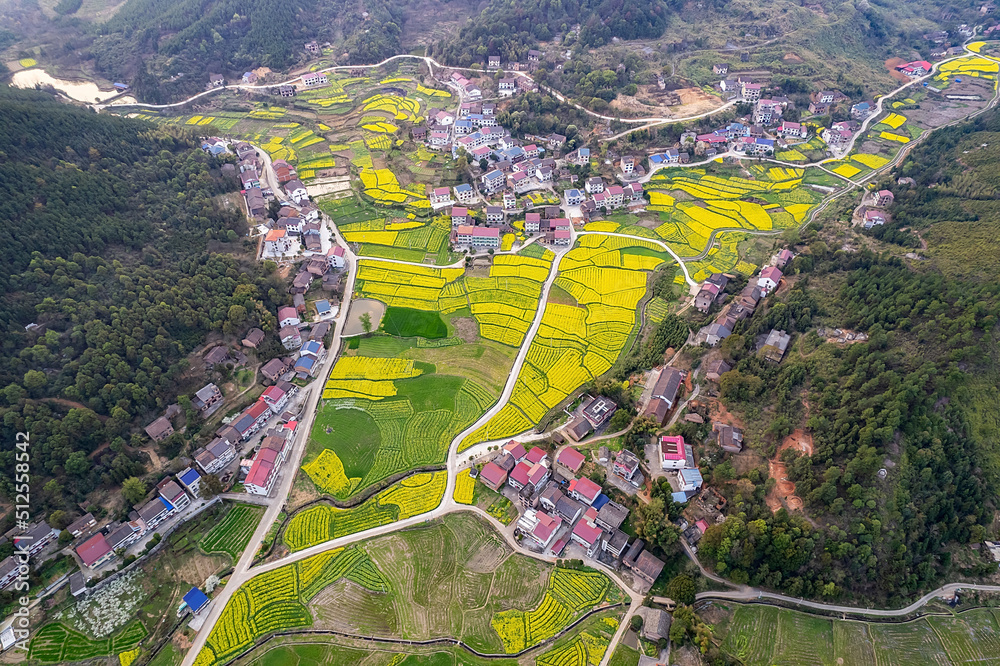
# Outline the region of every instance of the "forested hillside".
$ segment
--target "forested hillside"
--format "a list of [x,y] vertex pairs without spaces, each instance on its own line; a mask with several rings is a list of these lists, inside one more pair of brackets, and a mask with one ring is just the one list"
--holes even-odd
[[304,44],[313,39],[338,43],[337,55],[347,52],[349,62],[375,62],[398,52],[401,17],[398,5],[379,0],[360,2],[341,0],[130,0],[109,21],[95,28],[98,35],[91,48],[98,70],[110,79],[131,81],[138,95],[145,101],[157,103],[197,92],[206,86],[209,72],[237,78],[245,71],[265,66],[277,71],[287,70],[305,55]]
[[[12,498],[13,449],[16,431],[30,432],[34,507],[38,513],[80,502],[97,487],[111,487],[142,471],[141,456],[129,445],[146,442],[145,435],[132,440],[130,434],[178,396],[188,353],[212,331],[241,332],[253,323],[273,326],[273,307],[284,290],[241,251],[246,222],[237,210],[224,211],[214,197],[237,186],[222,179],[217,162],[196,148],[191,138],[136,121],[97,114],[59,103],[43,93],[4,88],[0,92],[0,217],[6,221],[7,241],[0,250],[0,322],[3,344],[0,348],[0,452],[0,494]],[[25,327],[32,322],[41,327],[28,332]]]
[[[998,320],[1000,316],[1000,289],[995,280],[1000,232],[1000,205],[991,195],[996,150],[988,149],[1000,135],[1000,115],[995,110],[980,120],[937,132],[904,163],[900,171],[917,178],[917,187],[896,186],[896,223],[876,236],[899,231],[900,224],[920,231],[928,243],[924,261],[906,263],[883,254],[830,252],[815,226],[805,231],[808,249],[795,260],[796,284],[790,292],[742,323],[722,347],[736,367],[721,379],[722,398],[730,409],[764,428],[765,444],[773,448],[803,421],[813,438],[812,456],[785,449],[780,456],[811,519],[770,510],[764,501],[770,482],[755,469],[737,482],[740,515],[708,529],[699,552],[733,580],[782,589],[792,594],[838,597],[846,591],[890,602],[938,584],[944,576],[985,575],[963,557],[965,544],[982,541],[995,514],[1000,477]],[[799,345],[777,366],[754,354],[756,339],[775,327],[804,334]],[[821,343],[814,330],[823,325],[868,333],[869,341],[844,347]],[[734,473],[723,464],[718,480]]]
[[500,55],[504,61],[524,61],[529,49],[566,31],[573,25],[580,24],[579,44],[587,48],[597,47],[608,43],[615,37],[622,39],[653,39],[663,34],[670,12],[667,3],[661,0],[521,0],[493,0],[482,12],[456,35],[437,46],[433,52],[442,61],[459,66],[466,66],[484,61],[487,55]]

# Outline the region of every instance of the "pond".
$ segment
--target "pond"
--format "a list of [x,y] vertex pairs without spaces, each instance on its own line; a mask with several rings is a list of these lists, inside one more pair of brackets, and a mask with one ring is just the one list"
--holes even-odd
[[113,97],[119,93],[114,90],[103,91],[95,83],[88,81],[70,81],[55,78],[41,68],[20,70],[12,75],[12,85],[21,88],[33,88],[39,85],[50,85],[75,100],[87,103],[93,103]]

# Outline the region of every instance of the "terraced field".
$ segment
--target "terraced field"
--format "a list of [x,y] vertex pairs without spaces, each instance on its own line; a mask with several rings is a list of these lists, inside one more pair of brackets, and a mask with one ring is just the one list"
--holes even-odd
[[264,507],[245,504],[234,504],[225,515],[199,542],[199,546],[205,553],[227,553],[235,564],[251,538],[264,512]]
[[[379,635],[422,639],[447,636],[459,638],[481,652],[504,653],[509,643],[495,627],[530,622],[534,641],[550,636],[606,598],[617,599],[618,591],[604,574],[565,570],[513,553],[485,521],[469,513],[451,514],[431,524],[394,533],[369,541],[361,546],[388,581],[389,596],[385,599],[366,592],[361,599],[344,584],[337,584],[316,598],[313,610],[323,625],[351,631],[371,628],[373,603],[379,603]],[[594,655],[605,634],[599,627],[587,625]]]
[[78,661],[83,661],[100,657],[109,656],[134,649],[147,636],[148,632],[142,623],[137,620],[127,625],[111,637],[98,640],[92,639],[80,632],[60,622],[51,622],[45,625],[34,634],[29,645],[29,654],[30,658],[44,664],[59,664]]
[[770,666],[777,664],[792,666],[887,666],[989,663],[1000,652],[1000,617],[995,609],[977,609],[966,611],[954,617],[929,617],[905,623],[867,623],[826,618],[765,606],[736,606],[731,618],[724,626],[721,637],[723,650],[748,666]]
[[279,630],[312,625],[312,616],[306,605],[324,588],[343,578],[373,593],[386,594],[388,583],[364,552],[356,548],[333,550],[257,576],[245,584],[231,597],[195,661],[196,666],[213,666],[227,661],[250,646],[259,638]]
[[[392,485],[358,506],[350,509],[341,509],[324,504],[316,504],[296,514],[290,519],[282,538],[292,551],[298,551],[314,545],[431,511],[441,503],[447,483],[447,471],[414,474]],[[316,473],[306,466],[307,473]]]

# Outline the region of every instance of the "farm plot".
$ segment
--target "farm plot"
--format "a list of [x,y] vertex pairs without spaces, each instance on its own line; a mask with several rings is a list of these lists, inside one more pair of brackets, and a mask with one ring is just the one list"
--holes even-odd
[[977,609],[965,612],[957,617],[940,617],[928,616],[925,620],[941,642],[952,663],[986,663],[1000,655],[1000,627],[997,623],[997,618],[990,609]]
[[321,492],[343,499],[392,475],[416,467],[443,462],[451,439],[491,406],[497,397],[491,390],[464,376],[436,373],[434,365],[407,359],[344,355],[335,365],[324,389],[324,399],[312,432],[303,469]]
[[587,666],[593,664],[600,664],[619,625],[619,619],[613,611],[587,619],[580,629],[567,636],[560,638],[552,648],[539,655],[536,659],[536,666]]
[[[616,601],[620,593],[602,573],[554,569],[551,565],[513,552],[486,521],[470,513],[454,513],[432,522],[369,540],[361,546],[387,581],[388,597],[381,599],[362,591],[362,596],[350,595],[354,603],[348,603],[338,587],[317,597],[312,606],[323,627],[371,627],[371,619],[366,616],[377,602],[381,613],[379,634],[418,640],[451,636],[484,653],[502,653],[509,650],[494,626],[495,618],[512,614],[532,614],[536,633],[552,635],[603,601]],[[583,631],[593,636],[591,653],[597,655],[599,642],[614,628],[606,622],[603,629],[595,623],[603,614],[585,622],[570,639],[576,640]],[[563,624],[549,624],[536,610],[554,603],[563,609],[558,617],[548,618]]]
[[377,94],[366,99],[362,103],[362,111],[366,112],[375,111],[385,112],[397,120],[419,123],[420,101],[412,98]]
[[349,509],[340,509],[324,504],[317,504],[293,516],[284,532],[283,539],[292,551],[298,551],[313,545],[401,520],[433,510],[442,501],[447,481],[447,472],[416,473],[393,485],[356,507]]
[[1000,63],[994,60],[980,56],[970,56],[946,62],[941,64],[938,69],[938,74],[934,77],[935,81],[946,83],[953,78],[966,76],[974,78],[982,78],[995,79],[1000,68]]
[[346,241],[363,244],[360,252],[362,256],[380,257],[413,261],[423,261],[427,253],[438,254],[447,244],[451,227],[449,219],[439,216],[427,221],[420,221],[403,218],[382,218],[337,224]]
[[757,231],[770,231],[795,226],[794,218],[782,214],[792,206],[810,208],[822,199],[822,195],[802,183],[811,170],[753,165],[749,170],[750,178],[735,175],[729,170],[716,175],[707,174],[703,169],[672,170],[668,173],[656,172],[649,183],[651,210],[658,211],[663,223],[654,231],[680,256],[694,256],[704,251],[713,235],[722,229]]
[[[364,187],[363,194],[372,199],[375,203],[388,206],[408,204],[416,208],[430,208],[430,203],[424,192],[425,188],[421,185],[417,185],[406,188],[401,187],[395,174],[389,169],[364,168],[358,175]],[[373,148],[370,144],[367,148]]]
[[29,657],[41,663],[64,663],[87,660],[116,654],[137,648],[148,633],[144,625],[136,619],[124,627],[121,631],[110,637],[96,640],[60,622],[52,622],[45,625],[35,633],[29,645]]
[[306,605],[323,587],[341,578],[346,578],[372,592],[383,593],[388,589],[387,582],[363,551],[351,547],[321,554],[257,576],[246,583],[232,596],[212,630],[204,647],[195,660],[196,666],[211,666],[228,661],[251,645],[261,637],[280,630],[312,625],[312,617]]
[[227,553],[235,564],[251,538],[264,512],[264,507],[245,504],[234,504],[222,519],[205,536],[199,543],[200,548],[206,553]]
[[518,434],[538,424],[546,414],[580,386],[608,371],[624,348],[636,324],[636,309],[646,290],[646,273],[665,261],[655,245],[631,239],[593,234],[581,237],[579,244],[562,258],[560,274],[554,283],[574,298],[579,306],[548,302],[538,332],[532,342],[508,403],[488,422],[465,438],[459,447],[460,451],[479,441],[498,439]]
[[479,336],[514,347],[520,347],[535,316],[543,282],[547,279],[553,256],[549,255],[544,258],[536,258],[514,255],[501,255],[494,257],[489,276],[485,278],[468,277],[455,284],[455,289],[462,288],[473,315],[479,325]]
[[453,499],[458,503],[468,505],[472,505],[474,502],[476,483],[475,479],[470,475],[470,469],[465,469],[457,474],[455,489],[453,495]]
[[526,611],[512,609],[494,615],[491,621],[495,630],[503,642],[504,650],[508,653],[515,653],[552,637],[568,625],[581,613],[599,604],[605,597],[611,586],[610,580],[599,572],[583,572],[557,568],[553,573],[541,602],[534,610]]

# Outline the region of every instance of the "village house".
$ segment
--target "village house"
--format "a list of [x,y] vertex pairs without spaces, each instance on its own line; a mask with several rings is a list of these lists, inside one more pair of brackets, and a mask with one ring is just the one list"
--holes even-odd
[[873,209],[869,209],[865,211],[864,218],[864,229],[871,229],[875,226],[884,225],[886,220],[885,214],[881,211]]
[[88,512],[68,525],[65,529],[75,538],[81,536],[86,530],[96,525],[96,520],[92,513]]
[[761,85],[747,81],[742,83],[741,90],[743,99],[748,102],[755,102],[761,98]]
[[762,356],[768,360],[777,363],[781,361],[787,349],[792,337],[783,330],[772,329],[760,351]]
[[783,276],[781,271],[777,268],[773,266],[766,266],[761,272],[758,278],[757,283],[763,297],[765,297],[772,291],[777,288]]
[[75,549],[85,567],[97,567],[103,564],[109,560],[114,556],[114,552],[107,540],[104,534],[99,533],[93,536]]
[[316,72],[311,72],[302,76],[302,83],[307,88],[313,88],[325,86],[329,84],[329,83],[326,73]]
[[637,456],[630,451],[624,449],[618,453],[613,464],[612,473],[627,481],[634,486],[638,488],[644,483],[644,476],[639,469],[639,460]]
[[713,73],[717,75],[724,75],[728,74],[730,65],[727,63],[715,63],[712,68]]
[[719,446],[725,451],[733,453],[739,453],[743,447],[743,432],[739,429],[727,424],[719,423],[713,423],[713,434]]
[[493,170],[481,176],[482,188],[485,194],[491,194],[503,188],[505,183],[504,174],[498,170]]
[[486,486],[496,492],[500,492],[507,479],[507,472],[495,463],[493,461],[486,463],[480,472],[479,477]]
[[528,212],[525,216],[525,233],[536,233],[540,231],[541,217],[540,213]]
[[571,534],[571,540],[586,548],[587,556],[592,557],[600,546],[603,531],[592,522],[588,521],[586,517],[576,523]]
[[611,416],[617,409],[617,405],[611,400],[603,396],[597,396],[589,401],[584,407],[581,414],[590,422],[594,429],[601,427]]
[[450,196],[451,190],[447,187],[439,187],[433,189],[430,194],[429,199],[432,204],[440,204],[450,202]]
[[197,391],[191,398],[192,405],[201,412],[203,417],[207,417],[216,411],[223,401],[223,397],[218,387],[213,383],[209,383]]
[[498,228],[490,228],[476,227],[468,225],[458,226],[455,235],[455,241],[457,244],[466,245],[474,247],[500,248],[500,236]]
[[459,202],[466,203],[472,203],[475,199],[475,193],[471,185],[464,183],[454,187],[455,197]]
[[654,556],[648,551],[644,549],[644,542],[637,539],[629,549],[627,553],[623,559],[623,563],[636,575],[651,585],[655,582],[660,573],[665,566],[664,562]]
[[706,368],[706,380],[718,382],[722,374],[731,370],[731,366],[721,359],[718,359],[708,364]]
[[39,553],[50,543],[59,537],[59,531],[49,526],[47,522],[43,521],[36,524],[29,525],[25,532],[13,538],[15,549],[20,550],[26,550],[30,557]]
[[571,481],[566,489],[569,496],[588,505],[591,506],[600,494],[601,490],[600,486],[585,476]]
[[856,120],[863,120],[873,113],[874,109],[874,104],[864,101],[855,104],[851,107],[850,116]]
[[568,437],[574,441],[578,442],[585,438],[589,433],[593,431],[593,427],[586,418],[579,416],[563,428],[562,432]]
[[157,491],[161,498],[173,508],[171,509],[177,511],[181,510],[190,504],[191,499],[174,479],[168,477],[157,484]]
[[236,452],[234,446],[227,439],[219,437],[215,439],[205,447],[197,449],[192,455],[195,461],[202,469],[207,474],[214,474],[222,470],[231,462],[236,458]]
[[891,205],[894,201],[894,195],[890,190],[884,189],[875,193],[874,198],[875,202],[874,205],[881,208],[885,208]]
[[914,61],[897,66],[896,69],[911,78],[916,78],[921,77],[931,72],[933,67],[928,61]]
[[556,465],[563,469],[569,474],[574,475],[578,474],[580,469],[585,461],[585,456],[570,445],[560,450],[556,456],[555,461]]
[[683,469],[686,465],[686,459],[685,442],[683,436],[679,435],[669,436],[665,435],[660,438],[661,465],[662,469]]
[[148,436],[155,442],[160,442],[166,439],[175,432],[170,421],[165,416],[161,416],[144,428]]
[[600,193],[604,191],[605,187],[602,178],[596,176],[588,179],[585,183],[585,189],[587,193],[592,195],[596,193]]

